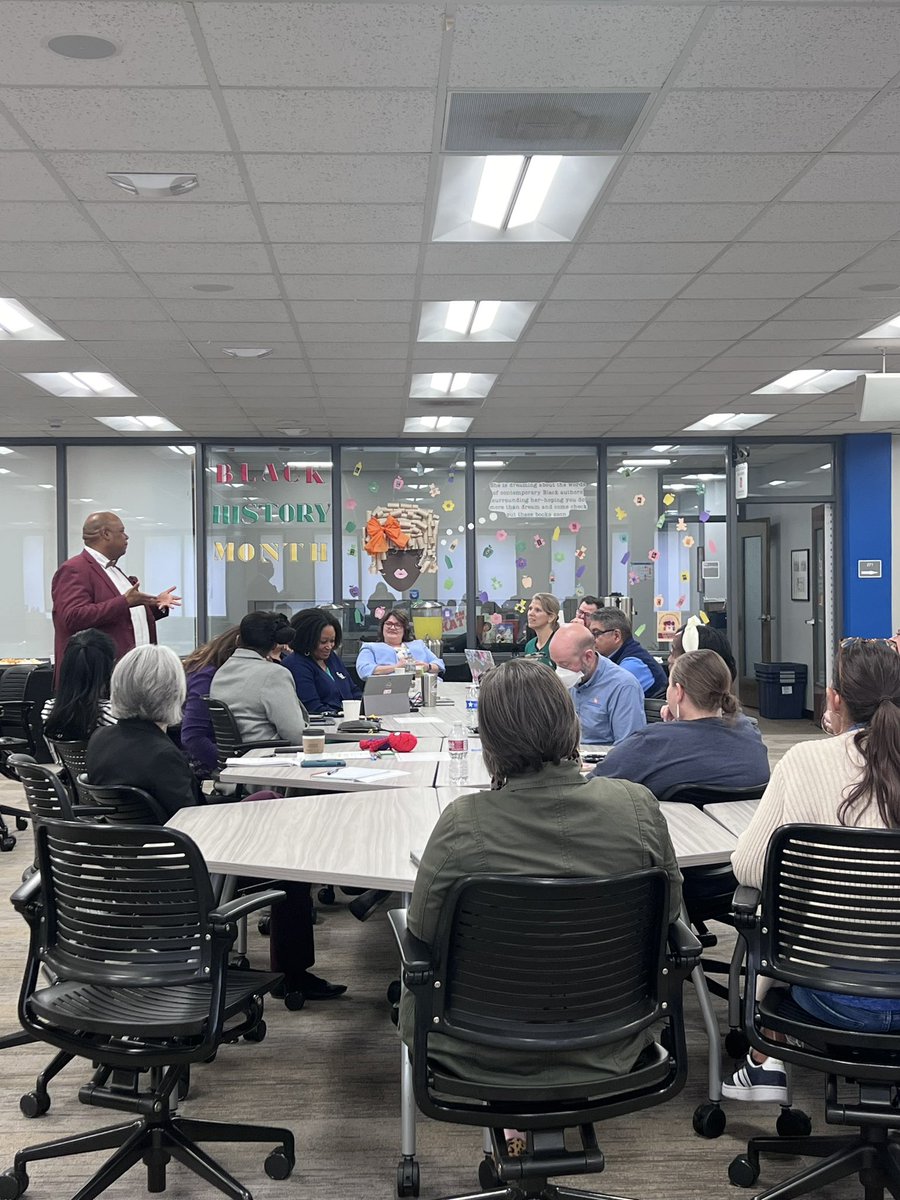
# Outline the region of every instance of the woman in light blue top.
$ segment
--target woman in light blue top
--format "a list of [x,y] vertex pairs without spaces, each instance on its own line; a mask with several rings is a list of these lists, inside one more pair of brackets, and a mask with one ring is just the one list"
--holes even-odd
[[379,642],[363,644],[356,661],[356,671],[361,680],[375,674],[391,674],[399,668],[415,669],[420,666],[435,674],[443,674],[445,668],[443,660],[435,656],[421,640],[412,638],[412,628],[409,616],[402,610],[393,610],[386,613],[381,622]]

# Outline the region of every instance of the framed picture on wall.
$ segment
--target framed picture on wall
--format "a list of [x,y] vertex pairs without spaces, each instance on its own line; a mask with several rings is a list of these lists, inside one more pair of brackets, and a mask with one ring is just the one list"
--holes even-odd
[[805,549],[791,550],[791,601],[809,602],[810,597],[809,568],[809,550]]

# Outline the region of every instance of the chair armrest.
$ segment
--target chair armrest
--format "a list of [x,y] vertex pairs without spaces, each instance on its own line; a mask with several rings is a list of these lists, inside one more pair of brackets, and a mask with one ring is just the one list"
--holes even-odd
[[752,929],[756,923],[756,914],[761,896],[760,890],[745,885],[741,885],[736,889],[732,902],[732,910],[735,920],[735,926],[740,929]]
[[692,966],[699,961],[702,951],[702,944],[685,921],[679,918],[670,924],[668,932],[668,945],[671,957],[677,966],[686,965]]
[[431,949],[427,944],[409,932],[407,922],[407,909],[391,910],[388,917],[400,954],[404,983],[411,989],[432,984],[434,976],[434,968]]
[[242,743],[236,748],[242,755],[247,752],[254,749],[284,747],[289,745],[290,743],[282,739],[254,741],[249,743]]
[[112,815],[116,813],[116,808],[113,806],[86,804],[88,805],[72,805],[72,814],[78,819],[82,819]]
[[277,890],[269,890],[235,898],[219,906],[209,914],[210,924],[217,927],[223,927],[248,914],[269,905],[278,903],[285,899],[285,892]]
[[17,887],[10,898],[12,904],[19,913],[27,916],[28,911],[33,909],[41,894],[41,876],[39,871],[35,871]]

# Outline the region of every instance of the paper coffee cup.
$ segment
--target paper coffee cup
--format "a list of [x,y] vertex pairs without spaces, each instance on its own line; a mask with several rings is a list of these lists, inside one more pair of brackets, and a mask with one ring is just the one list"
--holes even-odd
[[324,733],[303,734],[303,751],[305,755],[312,755],[323,754],[325,749],[325,738]]
[[343,708],[344,720],[356,720],[360,719],[361,705],[361,700],[343,700]]

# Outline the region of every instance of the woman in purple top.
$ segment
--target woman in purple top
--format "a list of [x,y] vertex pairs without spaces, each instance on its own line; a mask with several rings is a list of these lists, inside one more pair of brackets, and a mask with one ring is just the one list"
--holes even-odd
[[183,661],[187,682],[187,694],[181,723],[181,743],[184,751],[195,766],[198,774],[210,775],[217,767],[217,752],[210,715],[204,698],[209,695],[210,686],[216,670],[229,659],[237,647],[239,627],[234,625],[197,649]]

